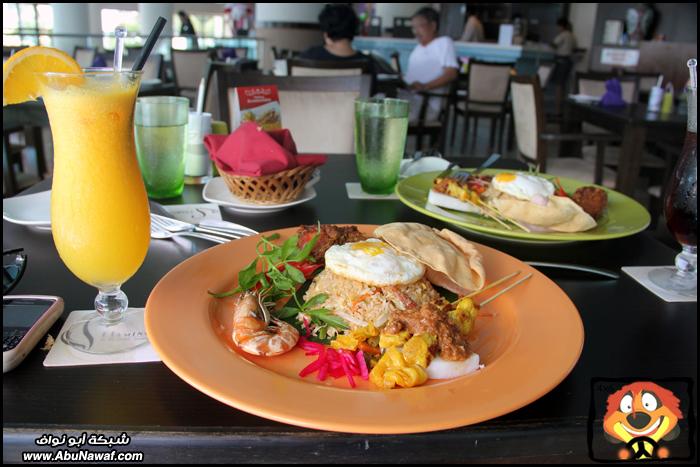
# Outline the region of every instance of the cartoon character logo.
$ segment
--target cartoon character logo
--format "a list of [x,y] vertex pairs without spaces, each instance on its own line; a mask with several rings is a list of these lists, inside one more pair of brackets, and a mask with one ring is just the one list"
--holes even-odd
[[637,382],[625,386],[608,397],[606,412],[603,425],[608,441],[615,443],[625,443],[626,447],[619,451],[619,458],[624,459],[632,458],[637,459],[666,458],[670,454],[667,448],[658,446],[660,440],[670,441],[678,437],[681,431],[677,421],[683,417],[679,407],[680,401],[672,392],[654,383],[648,382]]

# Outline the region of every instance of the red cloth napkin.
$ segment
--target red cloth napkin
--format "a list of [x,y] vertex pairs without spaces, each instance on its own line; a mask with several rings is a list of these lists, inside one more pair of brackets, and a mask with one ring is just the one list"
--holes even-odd
[[211,158],[220,169],[235,175],[252,176],[268,175],[293,168],[299,165],[323,165],[326,161],[326,155],[298,155],[296,146],[288,129],[265,132],[253,122],[243,124],[230,135],[205,135],[204,143],[208,150]]

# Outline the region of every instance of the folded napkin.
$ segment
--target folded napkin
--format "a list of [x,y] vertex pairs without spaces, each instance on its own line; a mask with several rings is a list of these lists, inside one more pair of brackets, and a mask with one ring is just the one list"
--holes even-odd
[[230,135],[205,135],[204,143],[208,150],[211,158],[221,170],[235,175],[252,176],[267,175],[294,168],[300,165],[323,165],[326,161],[326,156],[320,155],[299,155],[290,132],[286,129],[270,131],[264,131],[253,122],[248,122],[243,124]]
[[626,104],[622,97],[622,91],[621,84],[619,80],[615,78],[605,81],[606,92],[602,97],[600,101],[600,105],[606,107],[618,107],[625,106]]

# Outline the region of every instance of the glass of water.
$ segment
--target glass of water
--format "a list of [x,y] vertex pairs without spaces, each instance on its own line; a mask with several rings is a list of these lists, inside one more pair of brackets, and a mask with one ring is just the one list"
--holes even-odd
[[135,139],[137,156],[141,172],[149,198],[157,199],[177,197],[183,192],[184,180],[187,127],[189,111],[189,99],[182,97],[160,96],[138,98],[136,102],[135,117]]
[[404,153],[408,126],[409,102],[405,100],[388,99],[359,99],[355,101],[355,147],[357,168],[362,188],[365,192],[373,194],[391,194],[398,180],[400,166]]

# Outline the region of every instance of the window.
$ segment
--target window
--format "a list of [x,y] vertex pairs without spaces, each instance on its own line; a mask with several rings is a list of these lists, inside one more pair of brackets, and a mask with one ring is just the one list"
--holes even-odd
[[143,40],[137,36],[140,34],[139,20],[139,12],[134,10],[101,9],[101,28],[104,35],[103,40],[103,48],[106,50],[113,50],[115,46],[115,39],[113,35],[117,26],[124,25],[127,30],[127,36],[125,43],[125,47],[141,47],[143,44]]
[[[213,47],[215,44],[214,38],[232,37],[232,32],[230,26],[226,24],[225,14],[210,14],[190,13],[189,17],[197,36],[200,38],[198,41],[200,47]],[[179,16],[175,13],[172,20],[173,28],[173,35],[177,37],[180,33],[182,23]],[[174,37],[173,42],[173,47],[177,49],[184,49],[188,48],[188,43],[186,39]]]
[[38,45],[51,45],[51,38],[45,34],[50,34],[53,30],[53,11],[51,6],[47,4],[19,3],[3,3],[3,46]]

